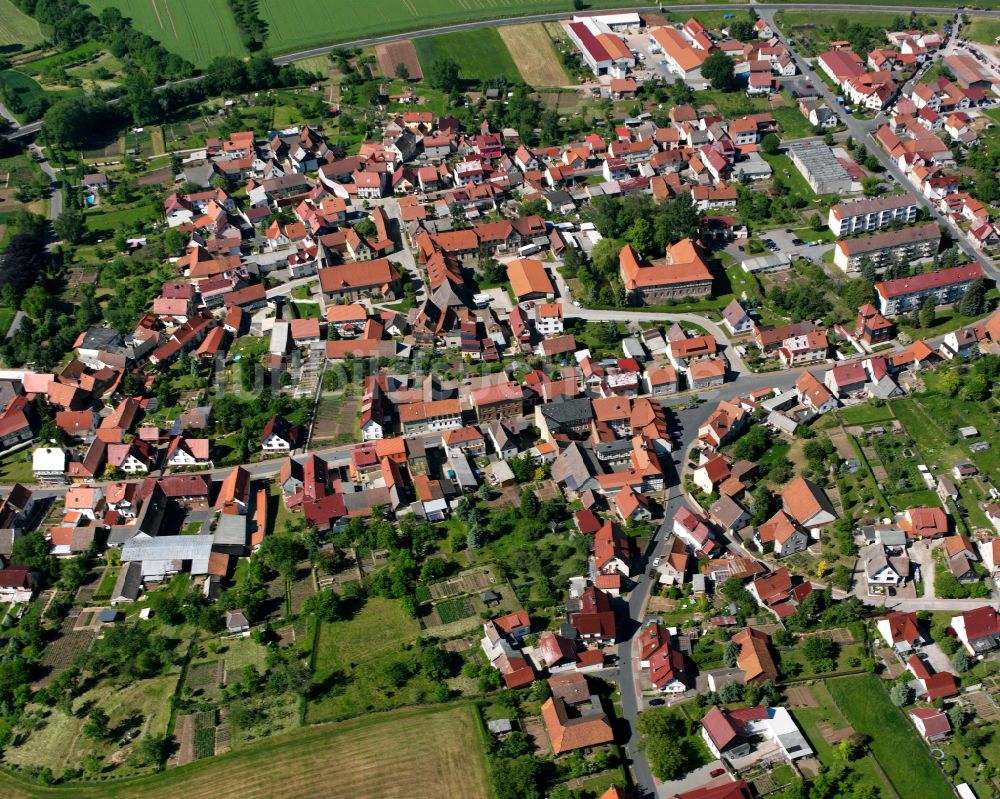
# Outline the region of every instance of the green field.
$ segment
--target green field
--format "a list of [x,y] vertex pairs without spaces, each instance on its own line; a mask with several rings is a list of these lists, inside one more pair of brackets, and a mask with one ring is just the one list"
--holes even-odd
[[973,17],[971,26],[964,30],[963,33],[968,39],[982,44],[993,45],[997,36],[1000,36],[1000,20],[991,18],[979,17]]
[[45,90],[34,79],[20,71],[12,70],[0,71],[0,81],[6,89],[16,93],[23,109],[38,97],[42,96]]
[[[833,729],[842,729],[849,725],[827,689],[831,681],[819,681],[811,685],[808,689],[816,703],[815,707],[794,708],[793,715],[815,751],[819,760],[828,768],[833,767],[842,762],[830,744],[823,737],[821,727],[829,727]],[[851,769],[856,772],[861,782],[878,787],[883,797],[891,795],[887,786],[870,758],[862,758],[851,763]]]
[[[107,7],[117,7],[131,20],[136,29],[154,38],[169,50],[187,59],[197,66],[203,67],[216,56],[227,55],[243,56],[245,52],[232,14],[226,3],[219,0],[204,3],[197,0],[170,0],[169,4],[164,0],[86,0],[96,14]],[[326,14],[325,6],[313,13]],[[309,24],[315,24],[315,16],[310,20],[301,20]]]
[[355,796],[367,799],[437,799],[441,797],[488,799],[489,793],[482,742],[472,708],[467,705],[448,705],[372,716],[342,724],[313,726],[141,779],[42,788],[0,772],[0,794],[7,799],[176,799],[269,799],[277,794],[286,799]]
[[434,688],[433,683],[420,672],[400,686],[394,686],[386,678],[386,668],[396,662],[411,663],[413,655],[404,652],[404,647],[413,643],[419,634],[417,622],[405,615],[398,601],[372,597],[351,620],[320,624],[313,680],[323,686],[322,695],[308,704],[307,722],[334,720],[419,702]]
[[505,44],[495,28],[484,28],[471,31],[417,39],[414,42],[424,75],[428,75],[432,65],[437,59],[444,58],[450,59],[459,64],[461,77],[468,81],[486,81],[502,75],[511,81],[520,81],[520,74]]
[[44,38],[39,23],[19,10],[10,0],[0,0],[0,52],[9,52],[17,50],[29,50],[43,42]]
[[99,211],[93,212],[88,212],[85,216],[86,225],[89,230],[96,232],[109,232],[121,229],[128,229],[135,224],[155,221],[161,213],[157,205],[150,204],[131,208],[103,213]]
[[901,797],[920,797],[924,799],[950,799],[953,794],[946,780],[931,760],[914,729],[891,703],[881,681],[872,674],[855,677],[828,680],[825,684],[839,707],[855,730],[869,737],[872,752]]

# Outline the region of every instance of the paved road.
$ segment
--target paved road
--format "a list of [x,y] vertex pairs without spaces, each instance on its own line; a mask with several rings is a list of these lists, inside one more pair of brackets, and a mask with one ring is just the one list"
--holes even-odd
[[47,160],[42,150],[38,145],[33,143],[28,147],[44,174],[48,176],[51,182],[50,203],[50,211],[49,218],[53,221],[57,219],[61,215],[63,207],[63,199],[61,183],[55,171]]

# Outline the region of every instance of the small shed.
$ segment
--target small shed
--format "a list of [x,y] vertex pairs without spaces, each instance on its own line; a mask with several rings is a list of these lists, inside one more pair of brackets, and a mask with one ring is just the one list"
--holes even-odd
[[99,611],[98,616],[98,622],[102,624],[111,624],[120,620],[123,616],[122,612],[109,608]]
[[226,612],[225,621],[227,631],[231,634],[236,634],[248,632],[250,628],[249,622],[243,609],[235,609]]

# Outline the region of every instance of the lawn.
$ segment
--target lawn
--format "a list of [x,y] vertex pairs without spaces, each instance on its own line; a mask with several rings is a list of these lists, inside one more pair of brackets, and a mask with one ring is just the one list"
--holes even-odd
[[24,483],[31,483],[35,482],[32,465],[30,447],[7,455],[0,460],[0,482],[7,483],[19,482]]
[[768,98],[760,97],[747,97],[743,92],[724,92],[712,88],[694,93],[694,105],[701,107],[707,105],[713,105],[717,111],[727,117],[737,117],[771,110],[771,104]]
[[44,41],[44,36],[38,22],[21,11],[9,0],[0,0],[0,51],[9,53],[15,50],[30,50]]
[[809,121],[800,111],[794,103],[790,106],[774,108],[771,112],[779,125],[782,139],[794,139],[814,136],[812,126]]
[[459,65],[461,78],[466,81],[488,81],[501,75],[514,82],[520,81],[520,74],[503,40],[495,28],[485,28],[470,31],[416,39],[414,43],[424,75],[429,75],[434,62],[439,59],[450,59]]
[[443,797],[486,799],[490,796],[480,735],[471,706],[448,705],[363,718],[344,724],[314,726],[184,766],[138,780],[41,788],[0,772],[0,792],[8,799],[170,799],[182,795],[187,799],[270,799],[279,785],[282,799],[311,799],[322,796],[362,796],[368,799],[395,799],[401,795],[400,775],[405,775],[405,794],[408,799],[437,799]]
[[233,15],[225,2],[206,2],[198,0],[121,0],[85,0],[97,15],[106,7],[116,7],[131,20],[136,29],[151,36],[169,50],[185,58],[200,67],[206,66],[214,57],[228,55],[243,56],[245,52]]
[[963,30],[963,36],[971,40],[982,44],[993,45],[997,36],[1000,36],[1000,19],[980,17],[973,17],[971,25]]
[[762,157],[770,164],[776,175],[782,177],[790,188],[797,194],[811,201],[816,198],[816,194],[799,171],[794,165],[788,155],[782,153],[774,154],[762,153]]
[[949,785],[932,761],[913,728],[889,700],[887,693],[878,677],[867,675],[829,680],[825,683],[834,699],[856,731],[869,736],[871,750],[899,795],[903,797],[921,797],[925,799],[950,799],[953,795]]
[[88,212],[85,216],[85,220],[88,230],[100,233],[106,233],[123,229],[127,230],[143,224],[155,221],[163,213],[157,204],[150,204],[109,212]]
[[845,424],[850,425],[865,425],[888,421],[893,419],[893,410],[887,405],[879,407],[867,403],[841,409],[839,413]]
[[398,601],[372,596],[355,617],[347,621],[324,623],[319,626],[315,657],[314,682],[323,686],[323,695],[308,705],[307,718],[310,722],[338,719],[420,702],[433,686],[427,678],[419,674],[401,686],[392,686],[385,673],[386,667],[395,662],[412,663],[412,656],[403,653],[403,647],[413,642],[419,634],[417,622],[405,615]]

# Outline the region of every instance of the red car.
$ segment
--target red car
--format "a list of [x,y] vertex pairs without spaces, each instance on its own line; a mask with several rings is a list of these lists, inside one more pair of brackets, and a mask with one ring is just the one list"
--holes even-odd
[[715,768],[710,773],[710,777],[714,778],[722,775],[726,773],[726,770],[723,768]]

